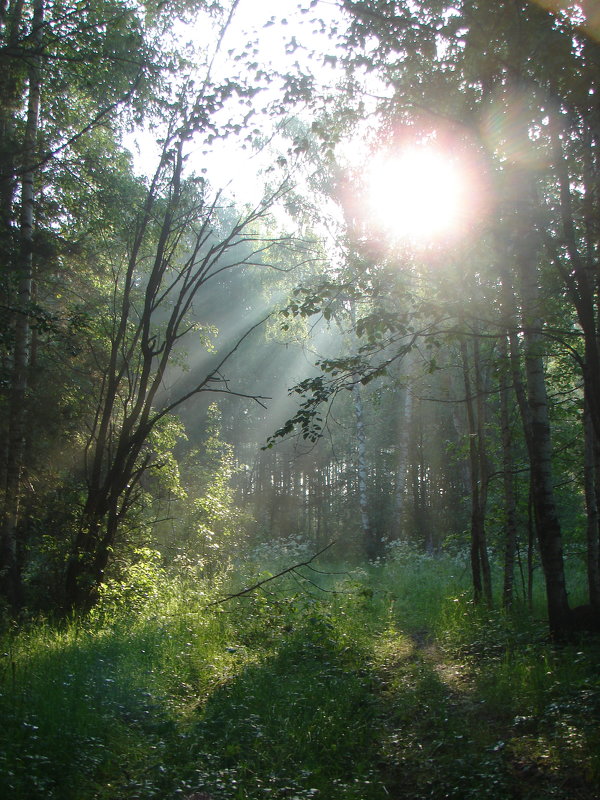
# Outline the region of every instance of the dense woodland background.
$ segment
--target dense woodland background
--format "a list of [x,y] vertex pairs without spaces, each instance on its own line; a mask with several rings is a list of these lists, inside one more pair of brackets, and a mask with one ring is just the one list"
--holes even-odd
[[[378,800],[389,797],[595,800],[600,792],[598,649],[600,614],[600,12],[597,2],[494,0],[296,0],[273,5],[245,0],[0,0],[0,789],[17,800],[303,798]],[[381,154],[431,146],[464,175],[461,214],[450,231],[412,236],[369,209],[369,168]],[[424,178],[433,207],[441,190]]]
[[[531,594],[533,581],[546,580],[550,628],[559,635],[572,627],[564,559],[587,566],[590,606],[600,604],[598,512],[600,405],[598,293],[598,46],[593,9],[565,3],[439,3],[345,2],[320,19],[318,2],[288,9],[305,21],[288,36],[288,18],[269,17],[264,27],[279,26],[287,59],[268,60],[261,40],[229,35],[239,4],[46,3],[4,3],[1,18],[2,414],[2,592],[8,610],[89,608],[104,580],[116,578],[149,547],[168,564],[192,563],[209,572],[249,547],[283,537],[299,537],[316,548],[338,539],[350,560],[384,557],[388,546],[409,541],[429,552],[470,551],[475,599],[492,600],[490,554],[503,563],[503,603]],[[469,165],[469,202],[453,236],[416,247],[388,235],[361,208],[365,164],[377,149],[432,140]],[[249,205],[221,186],[214,146],[261,152],[263,199]],[[124,142],[137,129],[148,141],[135,167]]]

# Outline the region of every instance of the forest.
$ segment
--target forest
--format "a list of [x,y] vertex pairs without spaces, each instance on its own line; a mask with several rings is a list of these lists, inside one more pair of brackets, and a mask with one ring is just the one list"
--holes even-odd
[[0,0],[0,794],[12,800],[470,800],[599,800],[600,781],[600,2],[584,0]]

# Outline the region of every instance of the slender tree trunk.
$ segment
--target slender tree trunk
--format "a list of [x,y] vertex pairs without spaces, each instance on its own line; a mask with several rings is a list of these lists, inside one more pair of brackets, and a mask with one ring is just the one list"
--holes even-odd
[[[28,99],[26,123],[23,143],[21,195],[20,240],[12,372],[9,403],[9,417],[7,443],[0,562],[0,572],[3,592],[15,610],[19,607],[21,600],[19,562],[18,530],[27,416],[27,395],[30,361],[31,331],[30,319],[33,279],[34,182],[39,118],[41,83],[40,55],[35,53],[30,56],[28,79]],[[31,37],[34,49],[41,46],[44,11],[43,0],[36,0],[34,6]]]
[[600,608],[600,555],[598,498],[596,493],[597,483],[597,458],[598,450],[595,432],[589,411],[589,405],[586,401],[583,420],[585,445],[584,462],[584,480],[587,517],[586,535],[587,545],[587,569],[589,596],[590,604],[596,608]]
[[424,543],[426,554],[431,555],[435,554],[436,544],[433,528],[431,524],[431,502],[430,498],[431,486],[431,480],[425,462],[424,454],[425,450],[424,445],[424,430],[423,419],[421,418],[418,425],[419,441],[418,479],[419,509],[419,521],[418,526]]
[[492,578],[487,546],[487,538],[485,524],[485,517],[487,505],[489,474],[485,427],[486,421],[486,408],[485,403],[486,387],[483,374],[480,351],[479,330],[477,325],[473,342],[473,355],[476,393],[477,423],[477,445],[478,467],[480,486],[481,523],[479,541],[484,593],[485,599],[488,605],[492,606]]
[[505,524],[503,592],[503,605],[508,608],[512,606],[514,594],[514,575],[517,544],[517,527],[514,476],[514,467],[510,418],[509,390],[507,382],[508,356],[507,337],[500,337],[500,344],[501,365],[500,374],[500,412],[501,430]]
[[2,21],[5,43],[4,52],[0,54],[0,248],[0,255],[3,259],[9,259],[12,242],[13,222],[13,203],[16,187],[16,157],[21,148],[17,139],[15,122],[18,117],[21,106],[21,95],[20,76],[21,62],[9,53],[18,47],[23,17],[24,0],[13,0],[5,10]]
[[586,233],[587,247],[580,248],[575,219],[571,186],[572,182],[568,163],[563,150],[564,144],[558,133],[562,120],[557,118],[555,127],[556,131],[554,138],[554,165],[558,181],[562,230],[562,240],[568,256],[568,264],[563,264],[558,253],[553,252],[553,259],[564,281],[571,300],[576,310],[584,341],[584,360],[583,375],[590,419],[595,431],[596,437],[600,440],[600,345],[598,337],[598,326],[600,322],[596,315],[597,264],[594,258],[592,243],[593,232],[597,225],[597,219],[592,219],[589,207],[593,181],[591,166],[584,161],[584,173],[586,180],[586,197],[583,205],[587,207]]
[[527,547],[527,595],[528,607],[531,611],[533,607],[533,594],[535,563],[535,546],[536,536],[535,513],[533,497],[533,480],[530,472],[529,492],[528,497],[528,521],[527,532],[528,536]]
[[531,206],[535,201],[527,180],[521,180],[518,189],[516,209],[515,256],[521,283],[521,290],[527,395],[530,418],[529,456],[531,466],[533,498],[538,539],[545,579],[550,631],[559,639],[568,633],[570,617],[565,579],[561,529],[555,501],[552,465],[552,447],[543,357],[543,327],[541,319],[537,261],[538,255],[538,236],[532,224]]
[[[457,482],[462,503],[466,503],[467,497],[470,497],[471,475],[470,476],[469,456],[462,456],[456,461]],[[466,414],[462,413],[462,408],[464,404],[460,399],[450,405],[453,430],[456,436],[456,441],[460,442],[464,440],[466,421]],[[453,397],[462,396],[464,389],[464,378],[461,386],[455,386],[450,374],[447,388],[448,394]],[[457,452],[461,453],[461,448],[457,448]]]
[[[394,497],[393,530],[393,537],[399,540],[403,538],[403,523],[409,455],[410,431],[412,420],[413,398],[409,375],[407,375],[407,381],[403,391],[398,414],[398,433],[396,463],[396,475]],[[410,355],[405,356],[409,359]]]
[[358,492],[362,531],[364,539],[366,552],[369,559],[375,559],[380,553],[379,543],[375,539],[369,512],[368,499],[368,472],[366,450],[366,437],[362,398],[358,376],[356,376],[352,387],[352,391],[357,441],[357,466]]
[[[534,562],[536,523],[533,499],[533,481],[532,477],[530,455],[532,451],[531,414],[522,372],[521,348],[518,333],[520,326],[517,319],[517,304],[511,272],[507,262],[502,260],[499,267],[502,285],[502,310],[508,338],[508,360],[512,384],[518,407],[526,443],[530,469],[528,495],[527,552],[527,583],[526,592],[528,607],[532,609],[533,595]],[[498,237],[497,244],[498,252],[503,252],[505,242]],[[507,252],[506,258],[510,257]]]
[[413,536],[416,541],[421,542],[428,554],[433,554],[435,549],[435,541],[430,520],[428,496],[428,477],[424,459],[424,431],[422,402],[419,398],[416,412],[413,416],[413,424],[411,428],[410,444],[411,480],[413,508]]
[[475,603],[480,603],[484,595],[484,589],[481,557],[482,553],[481,541],[483,534],[484,524],[479,471],[478,436],[473,399],[467,344],[463,337],[460,344],[465,398],[469,452],[470,490],[471,508],[471,544],[470,549],[471,571]]

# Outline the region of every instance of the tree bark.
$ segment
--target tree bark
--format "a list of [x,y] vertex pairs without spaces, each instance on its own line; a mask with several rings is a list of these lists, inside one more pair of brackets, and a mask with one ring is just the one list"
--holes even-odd
[[396,457],[396,475],[394,496],[393,537],[399,540],[403,539],[403,521],[406,492],[407,474],[409,458],[410,429],[412,420],[413,398],[410,376],[412,359],[410,353],[404,358],[408,359],[407,368],[406,384],[403,390],[402,399],[399,405],[397,450]]
[[366,451],[366,436],[362,398],[358,376],[355,376],[355,380],[352,386],[352,394],[356,429],[357,449],[357,474],[358,492],[362,531],[366,553],[369,559],[376,559],[380,554],[380,543],[376,541],[370,518],[368,499],[368,471]]
[[599,515],[597,491],[598,449],[594,428],[589,410],[589,403],[586,402],[583,416],[584,438],[585,445],[584,452],[584,484],[587,515],[586,532],[587,554],[587,568],[589,599],[591,605],[600,610],[600,564]]
[[517,544],[517,524],[514,479],[514,466],[510,417],[509,389],[507,379],[507,372],[509,368],[507,338],[503,336],[500,339],[500,354],[501,358],[500,375],[500,414],[502,449],[502,463],[505,519],[504,526],[504,547],[503,606],[507,608],[512,607],[514,596],[514,575]]
[[[554,137],[554,166],[558,180],[562,231],[562,240],[568,256],[568,263],[564,264],[552,243],[551,248],[553,260],[565,283],[568,294],[575,308],[584,339],[584,352],[583,375],[586,395],[588,399],[589,416],[597,438],[600,439],[600,346],[598,336],[598,326],[600,322],[596,317],[596,305],[597,271],[591,239],[596,222],[586,225],[586,234],[588,238],[588,246],[580,248],[571,191],[571,177],[561,138],[557,133]],[[589,197],[594,188],[588,184],[593,180],[590,169],[584,169],[584,178],[586,182],[586,192]],[[557,130],[561,122],[556,119]]]
[[523,333],[525,348],[525,368],[530,427],[528,444],[537,535],[545,580],[550,630],[555,637],[561,638],[568,634],[570,617],[565,579],[561,528],[555,503],[552,461],[552,446],[543,356],[543,328],[538,280],[538,234],[534,227],[532,209],[535,203],[534,193],[527,176],[518,175],[515,186],[515,214],[514,255],[521,286]]
[[[472,579],[475,603],[480,603],[483,599],[490,604],[492,600],[491,587],[491,576],[487,551],[485,531],[485,512],[487,479],[483,438],[483,421],[481,417],[481,406],[476,414],[473,392],[467,344],[463,336],[460,344],[464,386],[469,452],[471,511],[471,544],[470,551]],[[480,373],[478,351],[475,351],[474,357],[477,377]],[[479,395],[482,388],[477,384],[475,391]],[[480,383],[476,376],[476,384]]]
[[22,489],[22,478],[27,415],[27,394],[30,362],[31,330],[30,320],[33,279],[33,242],[35,193],[34,184],[41,87],[41,65],[39,53],[34,53],[41,45],[44,16],[43,0],[34,0],[31,38],[34,51],[30,57],[28,76],[28,97],[26,122],[22,152],[22,165],[20,228],[20,249],[17,270],[17,289],[12,372],[10,390],[2,528],[0,571],[3,592],[15,610],[19,607],[21,600],[19,560],[18,526]]
[[14,0],[6,8],[2,18],[3,38],[5,45],[0,53],[0,230],[2,248],[0,254],[4,257],[8,257],[11,249],[13,222],[13,202],[17,183],[15,179],[16,171],[16,156],[20,149],[20,143],[16,141],[15,120],[21,105],[21,65],[15,57],[10,55],[10,51],[18,46],[21,30],[24,5],[24,0]]

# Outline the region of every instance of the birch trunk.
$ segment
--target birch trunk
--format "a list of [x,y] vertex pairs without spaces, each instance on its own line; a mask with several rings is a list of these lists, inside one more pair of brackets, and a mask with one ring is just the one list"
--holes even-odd
[[21,495],[27,412],[27,395],[30,361],[31,333],[30,314],[33,278],[34,183],[39,117],[41,82],[41,64],[39,50],[41,46],[44,17],[43,0],[36,0],[34,7],[31,38],[34,52],[30,57],[28,76],[28,98],[26,122],[22,152],[21,208],[20,219],[20,251],[19,258],[12,372],[10,391],[2,528],[1,560],[0,567],[4,592],[15,609],[20,605],[20,590],[18,532],[19,510]]
[[394,531],[394,538],[399,540],[403,538],[403,522],[406,493],[407,474],[409,459],[410,427],[412,419],[413,403],[413,397],[410,377],[411,359],[408,364],[406,383],[399,408],[398,421],[398,434],[396,468],[396,477],[394,503],[394,515],[393,519]]

